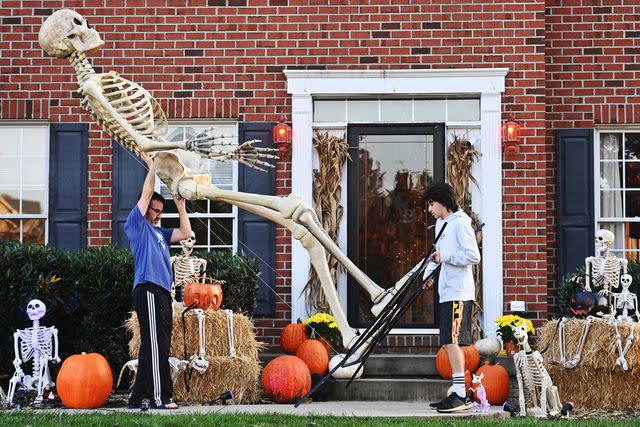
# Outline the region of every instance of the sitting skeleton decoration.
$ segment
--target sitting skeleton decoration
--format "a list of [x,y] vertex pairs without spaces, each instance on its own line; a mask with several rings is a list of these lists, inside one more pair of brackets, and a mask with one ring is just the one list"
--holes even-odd
[[192,251],[196,241],[194,232],[190,237],[179,242],[182,248],[182,254],[171,257],[171,263],[174,274],[174,280],[172,288],[172,295],[175,302],[176,293],[180,296],[179,300],[182,300],[181,296],[185,286],[189,281],[201,276],[205,273],[207,265],[207,260],[200,258],[191,256]]
[[557,389],[543,364],[543,358],[539,351],[532,351],[528,341],[527,326],[525,321],[521,324],[516,326],[511,326],[514,336],[520,347],[520,351],[513,356],[518,384],[520,415],[527,416],[524,393],[524,386],[526,386],[533,402],[533,407],[529,409],[530,414],[537,417],[555,416],[559,414],[562,406]]
[[600,256],[585,258],[585,291],[592,292],[591,286],[593,285],[601,296],[610,295],[613,289],[619,287],[620,275],[621,269],[626,275],[628,262],[625,258],[618,258],[611,255],[610,250],[613,244],[615,237],[610,230],[602,229],[597,232],[595,240],[597,250],[600,252]]
[[246,142],[238,146],[213,135],[212,129],[188,140],[170,142],[164,139],[167,129],[167,120],[157,101],[142,87],[119,76],[116,72],[96,73],[85,54],[100,48],[104,44],[98,33],[89,27],[86,20],[73,10],[64,9],[54,12],[43,24],[39,33],[40,46],[51,56],[68,59],[76,70],[82,104],[114,140],[131,152],[155,152],[154,162],[158,175],[170,190],[188,200],[208,199],[228,203],[270,220],[288,229],[310,254],[311,263],[316,270],[332,313],[335,317],[343,338],[343,345],[348,349],[357,341],[356,332],[350,327],[341,305],[326,259],[327,251],[338,260],[365,291],[374,305],[371,311],[377,316],[391,299],[399,283],[387,291],[375,283],[345,255],[323,229],[313,209],[305,205],[301,197],[293,194],[285,197],[261,195],[222,190],[213,185],[209,176],[199,172],[203,169],[203,159],[223,160],[230,159],[258,169],[272,166],[264,160],[275,158],[271,149],[254,147],[256,140]]
[[[612,301],[609,323],[614,325],[616,333],[616,345],[620,356],[616,360],[616,365],[621,366],[624,371],[628,371],[628,364],[625,356],[633,343],[635,324],[632,317],[628,315],[630,310],[635,311],[636,320],[640,320],[640,314],[638,310],[638,301],[637,296],[629,291],[632,281],[632,276],[628,274],[623,274],[621,278],[622,291],[616,294],[612,294],[613,303]],[[630,332],[626,339],[624,348],[622,344],[622,337],[619,328],[619,323],[630,323]],[[619,315],[615,316],[619,310],[623,312]]]
[[[172,381],[176,381],[175,380],[180,371],[185,370],[189,362],[173,357],[169,357],[168,362],[169,360],[170,376]],[[117,381],[116,388],[117,389],[121,382],[121,381],[126,368],[133,373],[133,377],[131,383],[132,387],[136,377],[138,365],[138,359],[134,359],[129,361],[122,367]]]
[[[14,333],[14,344],[15,358],[13,362],[16,371],[10,381],[6,400],[6,404],[12,404],[17,385],[21,384],[28,390],[37,390],[37,396],[33,402],[37,404],[42,402],[44,391],[50,389],[55,385],[50,376],[48,362],[60,363],[58,352],[58,330],[54,327],[46,327],[40,326],[40,320],[46,315],[46,306],[42,301],[35,299],[28,302],[26,313],[32,322],[32,327],[18,330]],[[29,361],[32,360],[32,375],[25,375],[20,365]]]

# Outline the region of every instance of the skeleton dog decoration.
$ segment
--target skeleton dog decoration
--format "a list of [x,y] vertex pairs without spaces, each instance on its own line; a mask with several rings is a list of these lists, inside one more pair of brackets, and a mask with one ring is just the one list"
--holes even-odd
[[266,161],[277,157],[269,153],[272,149],[254,147],[255,139],[238,146],[215,136],[211,129],[188,140],[170,142],[164,139],[167,129],[167,120],[157,101],[142,87],[119,76],[116,72],[96,73],[85,54],[98,49],[104,44],[98,33],[92,29],[81,15],[71,10],[64,9],[54,12],[43,24],[39,33],[39,43],[50,56],[68,59],[76,71],[83,106],[115,141],[134,154],[142,152],[155,152],[154,161],[158,176],[174,192],[189,200],[206,199],[228,203],[270,220],[288,229],[310,254],[311,263],[318,273],[322,288],[341,331],[345,348],[349,349],[358,340],[355,331],[351,329],[340,303],[326,260],[326,250],[338,260],[365,291],[374,305],[371,311],[377,316],[392,298],[406,276],[387,291],[376,284],[345,255],[323,229],[313,209],[305,205],[301,197],[293,194],[285,197],[261,195],[222,190],[213,185],[209,175],[201,174],[203,159],[222,160],[230,159],[254,168],[273,167]]
[[[58,355],[58,330],[54,327],[46,327],[40,326],[40,320],[46,315],[46,305],[38,299],[34,299],[28,302],[26,313],[32,322],[32,327],[18,330],[14,333],[14,346],[15,358],[13,362],[16,371],[10,381],[6,402],[11,406],[17,385],[21,384],[28,390],[37,390],[37,395],[33,403],[42,403],[44,391],[50,389],[55,385],[50,376],[48,362],[59,363],[60,359]],[[32,375],[26,375],[21,368],[21,364],[25,363],[32,360]]]
[[525,408],[524,386],[526,386],[533,402],[533,407],[528,409],[531,415],[538,417],[555,416],[561,413],[562,406],[557,389],[543,364],[543,358],[539,351],[532,351],[528,342],[528,338],[526,322],[522,322],[519,326],[511,326],[514,336],[520,347],[520,351],[513,356],[518,385],[520,416],[527,416],[526,406]]

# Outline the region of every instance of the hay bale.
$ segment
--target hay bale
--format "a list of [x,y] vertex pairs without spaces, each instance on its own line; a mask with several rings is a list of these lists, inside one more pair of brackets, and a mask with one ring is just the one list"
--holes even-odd
[[[640,330],[637,324],[619,325],[623,348],[627,337],[633,327],[635,338],[625,357],[630,370],[624,371],[621,366],[616,365],[616,360],[619,356],[616,340],[615,327],[601,320],[593,320],[582,351],[581,362],[574,368],[568,369],[559,364],[560,354],[557,328],[558,320],[551,320],[539,329],[538,348],[542,349],[548,346],[548,350],[543,354],[545,366],[558,388],[562,401],[572,401],[578,407],[593,409],[620,410],[640,410],[640,401],[636,396],[637,384],[640,379]],[[565,323],[565,357],[568,361],[574,357],[585,323],[584,319],[571,319]]]
[[[229,357],[229,340],[227,330],[227,317],[223,312],[207,310],[205,321],[205,357],[210,363],[207,370],[203,375],[195,371],[191,374],[189,385],[190,392],[185,391],[184,373],[180,373],[174,384],[174,398],[179,401],[193,403],[211,403],[224,391],[234,390],[234,403],[254,403],[258,397],[257,387],[261,368],[258,356],[263,344],[256,340],[254,326],[250,319],[242,314],[234,313],[233,318],[234,339],[237,358],[233,359]],[[197,315],[191,310],[185,316],[186,338],[183,331],[182,312],[174,309],[172,339],[170,355],[184,360],[199,353],[198,324]],[[132,312],[130,317],[125,323],[126,329],[133,334],[129,344],[129,352],[132,358],[136,358],[139,350],[140,342],[139,327],[136,313]],[[187,352],[185,358],[184,349],[185,337]]]

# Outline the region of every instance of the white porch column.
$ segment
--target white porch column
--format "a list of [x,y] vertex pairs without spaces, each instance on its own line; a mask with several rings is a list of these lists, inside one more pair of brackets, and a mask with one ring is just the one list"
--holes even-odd
[[[311,206],[313,200],[312,187],[313,173],[311,169],[313,152],[312,137],[312,99],[311,94],[292,94],[292,97],[292,193],[303,196],[306,204]],[[307,319],[306,307],[303,290],[309,276],[310,262],[310,257],[308,253],[302,246],[298,240],[292,238],[291,293],[292,318],[294,322],[299,318],[303,320]]]
[[482,92],[481,97],[481,170],[479,182],[480,186],[481,214],[482,221],[486,224],[483,230],[483,249],[482,258],[483,274],[482,301],[484,313],[482,326],[486,336],[495,336],[496,326],[494,322],[496,318],[502,314],[503,303],[502,236],[502,159],[501,136],[501,92]]

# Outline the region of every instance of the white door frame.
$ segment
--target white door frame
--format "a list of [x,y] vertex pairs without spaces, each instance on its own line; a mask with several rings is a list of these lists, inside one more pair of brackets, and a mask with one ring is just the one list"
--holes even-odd
[[[504,90],[507,68],[482,68],[477,69],[397,70],[285,70],[288,92],[292,97],[292,192],[303,196],[307,204],[312,202],[313,157],[312,134],[313,133],[313,96],[336,96],[343,97],[369,95],[381,96],[392,95],[422,96],[427,95],[465,95],[480,96],[481,152],[479,172],[480,197],[474,197],[473,207],[485,224],[483,231],[483,329],[486,336],[495,336],[495,319],[502,314],[503,305],[502,238],[502,169],[501,130],[501,94]],[[309,253],[292,237],[291,291],[292,295],[292,320],[307,317],[305,303],[302,291],[307,281],[310,264]]]

